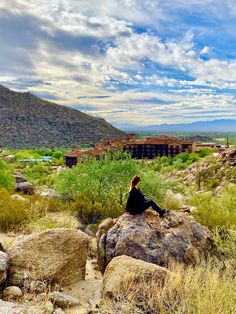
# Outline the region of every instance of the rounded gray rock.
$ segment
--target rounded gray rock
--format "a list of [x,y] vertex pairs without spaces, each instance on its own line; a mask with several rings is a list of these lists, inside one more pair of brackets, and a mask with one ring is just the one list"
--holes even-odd
[[3,298],[6,299],[12,300],[21,298],[23,294],[22,290],[19,287],[15,286],[10,286],[6,288],[5,288],[3,292]]

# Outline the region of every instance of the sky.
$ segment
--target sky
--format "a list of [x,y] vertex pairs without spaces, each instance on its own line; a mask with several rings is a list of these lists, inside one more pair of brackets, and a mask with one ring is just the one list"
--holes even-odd
[[90,114],[104,118],[109,122],[117,125],[128,124],[144,125],[169,123],[173,124],[220,119],[236,119],[236,0],[86,0],[0,0],[0,84],[18,91],[29,91],[38,96],[51,101],[78,109]]

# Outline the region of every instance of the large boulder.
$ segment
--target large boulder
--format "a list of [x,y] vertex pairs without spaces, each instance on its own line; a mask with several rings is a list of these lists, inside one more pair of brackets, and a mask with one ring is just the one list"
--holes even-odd
[[62,229],[53,229],[42,232],[21,237],[15,242],[9,252],[10,262],[8,284],[21,287],[33,281],[38,280],[65,285],[69,285],[85,278],[85,268],[87,257],[89,241],[89,237],[83,232],[73,229],[60,228]]
[[7,277],[7,273],[9,266],[9,257],[7,253],[0,250],[0,285],[5,281]]
[[16,183],[20,183],[27,182],[27,180],[21,175],[15,175],[15,177]]
[[133,215],[126,213],[120,216],[118,220],[113,222],[114,225],[111,228],[111,221],[104,226],[103,223],[97,234],[98,254],[98,262],[101,270],[103,273],[107,265],[115,256],[126,255],[159,265],[167,267],[171,260],[187,264],[196,264],[201,257],[206,257],[212,252],[214,247],[211,232],[205,227],[194,221],[184,213],[172,211],[164,218],[160,218],[158,214],[150,209],[141,214]]
[[28,182],[19,182],[21,183],[16,183],[16,191],[19,192],[26,194],[33,195],[34,193],[34,188],[33,184],[32,184]]
[[6,300],[12,300],[16,299],[16,300],[22,297],[23,296],[23,292],[22,291],[19,287],[15,286],[8,286],[10,287],[6,287],[3,292],[3,298]]
[[47,311],[45,307],[46,306],[35,306],[21,305],[13,302],[9,302],[0,300],[0,314],[51,314],[51,312]]
[[158,287],[161,288],[165,281],[170,274],[170,271],[163,267],[137,259],[127,256],[123,255],[123,256],[116,257],[111,261],[107,267],[103,277],[102,306],[108,302],[113,301],[115,302],[120,299],[124,299],[133,296],[134,300],[132,301],[138,301],[134,298],[140,298],[142,294],[141,288],[142,290],[142,286],[151,289],[155,286],[155,290],[158,294]]
[[7,253],[0,251],[0,286],[5,281],[7,277],[7,273],[9,265],[9,258]]

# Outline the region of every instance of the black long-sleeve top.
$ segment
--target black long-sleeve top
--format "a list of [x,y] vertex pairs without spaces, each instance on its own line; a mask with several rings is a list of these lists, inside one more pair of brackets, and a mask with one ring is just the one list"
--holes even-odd
[[136,214],[140,213],[144,211],[144,207],[145,197],[139,189],[134,187],[129,193],[129,194],[126,206],[126,211],[130,213],[131,214]]

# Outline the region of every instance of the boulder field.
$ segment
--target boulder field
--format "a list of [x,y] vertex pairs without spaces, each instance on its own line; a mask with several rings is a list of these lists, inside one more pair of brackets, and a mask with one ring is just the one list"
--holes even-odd
[[[133,296],[136,303],[139,304],[139,294],[135,294],[136,284],[141,287],[144,282],[146,287],[153,287],[153,282],[157,292],[161,290],[166,281],[174,275],[172,268],[168,269],[169,263],[173,261],[187,265],[192,265],[216,252],[211,232],[205,227],[193,221],[190,215],[185,213],[172,211],[165,218],[160,218],[158,214],[151,210],[147,210],[143,213],[135,216],[125,213],[117,219],[106,218],[100,225],[97,233],[98,263],[101,272],[98,273],[96,259],[92,269],[92,260],[88,260],[92,239],[82,231],[66,228],[45,230],[46,231],[17,238],[10,250],[6,250],[0,244],[0,314],[10,313],[14,314],[25,313],[40,314],[85,313],[114,314],[113,307],[119,297]],[[24,304],[24,298],[33,295],[34,301]]]

